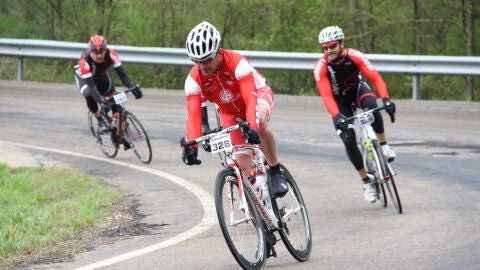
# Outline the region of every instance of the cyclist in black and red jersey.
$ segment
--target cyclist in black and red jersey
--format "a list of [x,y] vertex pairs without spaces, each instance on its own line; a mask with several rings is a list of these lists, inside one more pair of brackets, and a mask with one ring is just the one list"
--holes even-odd
[[[109,131],[109,125],[108,120],[103,118],[99,110],[98,103],[104,103],[104,97],[115,92],[115,85],[107,72],[110,67],[113,67],[119,76],[122,82],[127,88],[132,89],[134,86],[128,77],[122,66],[120,59],[116,51],[107,47],[107,43],[105,39],[102,35],[93,35],[88,42],[88,48],[82,53],[75,71],[75,77],[78,87],[85,98],[88,108],[95,116],[98,120],[99,126],[103,131]],[[132,92],[136,99],[142,98],[143,94],[137,84]]]
[[[371,109],[377,107],[376,96],[367,83],[363,80],[362,75],[372,83],[387,109],[386,110],[394,121],[395,105],[391,100],[386,84],[376,69],[361,51],[350,48],[345,48],[343,30],[337,26],[330,26],[323,29],[319,34],[319,42],[322,47],[324,54],[314,65],[314,78],[320,95],[327,110],[333,119],[333,123],[345,146],[347,155],[364,182],[364,195],[366,200],[374,203],[376,199],[372,181],[373,176],[367,174],[363,166],[362,156],[357,144],[354,126],[345,119],[353,115],[354,108]],[[372,125],[378,136],[383,153],[390,163],[397,155],[386,142],[382,115],[378,111],[374,113],[375,121]]]

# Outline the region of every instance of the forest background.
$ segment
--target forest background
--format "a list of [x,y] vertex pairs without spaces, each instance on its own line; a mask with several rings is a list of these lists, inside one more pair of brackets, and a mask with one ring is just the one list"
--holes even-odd
[[[74,0],[0,0],[0,38],[36,39],[79,42],[87,42],[91,35],[99,33],[106,37],[108,44],[153,47],[184,48],[187,34],[198,23],[205,20],[215,25],[221,34],[224,48],[235,50],[290,52],[310,52],[322,54],[318,41],[318,32],[328,25],[340,25],[346,36],[346,46],[356,48],[367,54],[432,55],[439,56],[477,56],[479,49],[476,39],[479,35],[479,2],[475,0],[348,0],[341,1],[305,0],[205,0],[201,1],[175,0]],[[426,76],[421,76],[420,86],[422,90],[420,99],[480,101],[480,76]],[[183,89],[184,81],[190,67],[162,65],[123,64],[133,81],[146,88]],[[74,61],[26,58],[25,63],[24,80],[63,83],[74,83],[73,70]],[[261,70],[276,93],[299,95],[318,95],[314,81],[312,71],[293,71]],[[412,94],[412,77],[407,74],[392,74],[382,73],[393,99],[410,99]],[[0,79],[15,80],[17,71],[17,58],[0,55]],[[117,85],[121,85],[117,75],[112,75]]]

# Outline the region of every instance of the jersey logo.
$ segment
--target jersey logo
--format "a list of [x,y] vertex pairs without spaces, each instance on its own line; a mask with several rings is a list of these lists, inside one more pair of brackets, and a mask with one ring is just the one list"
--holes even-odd
[[231,91],[227,89],[222,89],[219,93],[220,100],[224,103],[227,103],[231,101],[233,97],[233,95]]

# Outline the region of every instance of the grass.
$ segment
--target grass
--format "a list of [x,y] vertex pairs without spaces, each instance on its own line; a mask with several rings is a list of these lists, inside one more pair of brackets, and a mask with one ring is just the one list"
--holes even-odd
[[118,189],[104,185],[98,180],[81,172],[66,168],[30,168],[26,167],[12,168],[0,163],[0,268],[20,257],[41,252],[42,248],[52,246],[75,237],[76,234],[84,228],[93,224],[100,218],[108,214],[104,207],[123,196]]

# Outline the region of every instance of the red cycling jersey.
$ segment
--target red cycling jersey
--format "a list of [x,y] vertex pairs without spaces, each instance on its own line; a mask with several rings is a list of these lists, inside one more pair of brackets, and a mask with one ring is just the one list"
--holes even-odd
[[321,57],[314,65],[314,78],[320,95],[327,110],[332,117],[339,113],[337,101],[347,94],[349,90],[353,89],[357,90],[358,85],[361,81],[360,72],[374,85],[376,90],[381,98],[388,98],[389,95],[386,84],[374,66],[370,62],[362,52],[351,48],[345,48],[344,60],[340,64],[336,65],[329,63],[326,56]]
[[269,88],[265,83],[265,79],[249,62],[245,57],[235,52],[223,49],[218,52],[223,56],[223,60],[217,72],[209,76],[204,76],[197,65],[193,66],[185,82],[185,91],[187,103],[188,117],[186,126],[187,132],[187,141],[201,136],[201,105],[202,101],[209,100],[217,105],[220,114],[241,115],[249,122],[251,127],[258,131],[257,90]]

